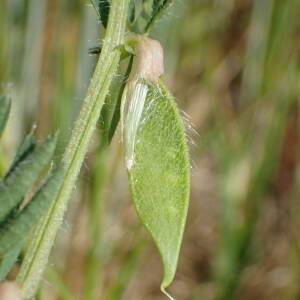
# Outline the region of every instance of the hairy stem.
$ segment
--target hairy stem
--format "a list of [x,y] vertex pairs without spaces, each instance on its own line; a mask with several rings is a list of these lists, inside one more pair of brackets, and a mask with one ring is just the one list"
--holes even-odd
[[124,38],[128,7],[129,0],[114,0],[111,7],[107,31],[100,57],[93,76],[90,83],[87,94],[74,127],[70,141],[63,158],[63,162],[66,168],[66,174],[62,183],[60,190],[49,211],[35,232],[24,259],[17,279],[21,287],[23,297],[26,299],[33,297],[36,291],[44,270],[58,230],[61,224],[66,208],[85,156],[103,104],[108,93],[111,82],[117,70],[120,57],[120,50],[118,46],[123,43]]

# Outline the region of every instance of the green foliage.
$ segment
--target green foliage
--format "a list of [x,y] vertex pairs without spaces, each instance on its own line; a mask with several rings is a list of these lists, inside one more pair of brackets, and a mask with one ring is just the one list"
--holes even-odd
[[129,10],[128,19],[131,24],[135,21],[136,14],[135,13],[136,7],[135,0],[131,0],[129,4]]
[[132,56],[129,60],[125,73],[123,71],[119,79],[114,81],[112,90],[115,91],[112,95],[107,97],[105,105],[101,112],[100,120],[102,132],[101,139],[102,143],[106,144],[110,143],[115,133],[117,127],[120,120],[120,109],[122,96],[132,67],[133,58]]
[[169,285],[173,279],[175,274],[180,247],[186,219],[189,196],[189,160],[183,123],[180,116],[174,100],[161,82],[158,87],[150,85],[137,134],[134,152],[134,163],[128,172],[133,200],[138,214],[142,222],[151,235],[161,255],[164,268],[164,275],[161,287],[163,289]]
[[[145,0],[140,2],[141,10],[136,9],[136,1],[130,0],[109,1],[103,0],[99,1],[91,0],[106,31],[103,47],[91,49],[90,53],[100,54],[99,62],[89,88],[86,99],[78,118],[61,165],[52,173],[29,201],[24,204],[24,198],[34,185],[49,162],[55,150],[56,138],[48,138],[41,146],[37,146],[32,133],[25,139],[4,178],[0,183],[0,259],[0,278],[4,279],[19,255],[26,237],[36,223],[44,216],[43,222],[37,227],[26,253],[17,280],[20,284],[23,296],[28,299],[34,296],[45,266],[59,226],[76,180],[105,99],[110,105],[110,111],[102,109],[102,115],[106,132],[102,135],[103,149],[111,140],[120,118],[121,99],[132,67],[132,57],[119,80],[114,80],[120,61],[124,58],[134,54],[125,42],[126,25],[129,29],[137,19],[141,18],[140,32],[149,31],[151,26],[168,6],[171,1],[159,1]],[[173,98],[161,82],[156,85],[145,85],[149,90],[141,120],[138,124],[134,152],[135,162],[128,171],[133,199],[138,213],[143,223],[152,236],[161,255],[164,268],[164,277],[161,285],[162,291],[170,284],[174,277],[187,213],[189,193],[189,160],[185,137],[184,127]],[[131,263],[124,266],[122,281],[112,291],[112,296],[117,296],[124,288],[128,269],[134,269]],[[110,87],[116,87],[116,92],[112,97],[108,97]],[[4,123],[10,107],[1,114]],[[141,14],[136,17],[138,10]]]
[[[299,0],[174,1],[168,17],[158,20],[166,10],[166,0],[130,0],[126,33],[152,34],[165,46],[166,76],[184,105],[201,137],[194,140],[193,156],[196,169],[193,180],[191,224],[186,236],[182,261],[184,275],[180,274],[173,291],[179,298],[194,299],[246,299],[258,296],[274,299],[300,299],[299,272],[300,244],[298,232],[299,224],[299,80]],[[120,112],[120,96],[123,92],[126,61],[122,60],[116,72],[112,72],[119,59],[110,60],[111,47],[98,69],[114,75],[108,94],[104,88],[100,95],[96,88],[110,85],[110,79],[95,81],[84,101],[83,112],[100,105],[89,101],[95,97],[106,97],[101,114],[101,130],[95,132],[83,176],[77,182],[75,205],[70,206],[72,216],[76,215],[76,234],[69,235],[66,247],[59,247],[59,256],[54,256],[54,264],[59,266],[49,281],[58,299],[73,299],[81,285],[85,287],[81,295],[83,300],[134,298],[139,299],[159,297],[153,289],[157,281],[157,264],[151,264],[157,255],[147,252],[137,264],[135,248],[141,237],[136,231],[136,220],[128,211],[122,176],[119,172],[120,152],[119,133],[113,143],[108,144],[119,122]],[[41,137],[50,129],[60,128],[60,153],[71,136],[75,150],[84,154],[82,141],[90,140],[91,136],[87,133],[74,140],[80,126],[70,136],[71,120],[79,109],[79,99],[83,99],[86,87],[97,57],[87,55],[85,50],[89,42],[103,37],[104,31],[100,20],[87,9],[82,0],[57,1],[55,5],[45,5],[48,0],[26,1],[5,1],[0,1],[0,75],[1,87],[13,83],[13,94],[21,97],[17,99],[10,128],[1,142],[0,157],[0,175],[8,177],[35,148],[35,140],[25,144],[7,172],[8,160],[16,141],[37,115],[38,133]],[[52,245],[53,219],[58,220],[58,229],[65,208],[56,204],[51,206],[51,218],[43,217],[44,228],[40,228],[40,240],[35,230],[29,242],[36,239],[34,247],[26,248],[26,254],[20,263],[28,262],[25,285],[19,280],[22,289],[29,282],[39,281],[48,253],[44,241],[50,238],[49,249]],[[22,245],[17,245],[1,258],[0,279],[4,278],[13,265]],[[80,117],[82,128],[90,128],[91,120],[98,119],[100,110],[93,108],[88,120]],[[67,155],[76,167],[69,170],[73,175],[82,163],[81,156]],[[21,201],[9,212],[10,220],[22,208]],[[87,272],[78,276],[70,264],[76,261],[76,270],[82,270],[87,266]],[[99,48],[90,49],[90,53],[100,54],[106,46],[104,41]],[[75,252],[69,247],[84,239]],[[42,287],[38,300],[47,298]],[[47,20],[47,26],[34,26],[43,20]],[[51,38],[59,28],[63,28],[57,38]],[[73,292],[67,292],[65,277]],[[121,39],[116,46],[120,51],[123,46]],[[64,263],[55,263],[63,257],[68,258]],[[110,0],[111,8],[119,0]],[[81,210],[77,213],[77,198]],[[185,273],[187,263],[189,270],[197,270]],[[77,285],[79,276],[84,281]],[[5,108],[0,101],[0,111]],[[74,187],[74,181],[67,185]],[[101,36],[97,36],[100,26]]]
[[101,20],[102,24],[104,27],[105,28],[107,27],[108,19],[110,8],[110,2],[107,0],[90,0],[96,11],[100,20]]
[[170,6],[172,4],[173,0],[153,0],[152,11],[152,15],[145,28],[145,32],[149,33],[151,29],[155,22],[161,18],[165,12]]
[[[90,0],[97,13],[98,17],[102,24],[104,28],[107,28],[109,14],[110,10],[110,5],[111,7],[110,1],[106,0]],[[135,19],[135,0],[131,0],[128,6],[128,11],[129,11],[128,15],[128,19],[129,23],[133,23]]]
[[18,240],[16,244],[12,246],[12,248],[3,255],[0,260],[1,261],[0,266],[0,281],[5,280],[5,279],[7,275],[10,271],[17,260],[23,246],[23,240],[19,241]]
[[67,147],[64,154],[63,159],[66,168],[66,172],[62,180],[60,188],[48,213],[37,228],[33,239],[31,240],[20,270],[17,279],[21,287],[21,292],[25,298],[31,298],[35,296],[40,281],[47,264],[49,256],[64,215],[67,205],[72,193],[97,123],[102,107],[107,96],[112,82],[116,74],[121,57],[121,51],[119,46],[124,43],[129,0],[114,0],[111,5],[108,24],[101,53],[93,75],[90,82],[86,97],[76,121]]
[[[3,221],[5,217],[9,214],[11,210],[15,208],[20,202],[25,195],[34,184],[45,167],[49,162],[54,152],[56,143],[56,138],[47,138],[45,142],[40,146],[31,151],[24,156],[24,152],[22,150],[17,153],[23,153],[23,159],[16,164],[15,162],[12,168],[9,173],[0,183],[0,201],[1,205],[0,210],[0,221]],[[29,150],[29,148],[23,144],[21,148]]]
[[64,169],[65,168],[61,167],[56,169],[53,173],[40,188],[37,192],[25,207],[19,212],[15,213],[13,217],[9,218],[1,228],[0,233],[0,255],[5,255],[18,242],[23,240],[31,229],[47,211],[53,199],[59,188],[62,179],[64,175]]
[[[54,152],[56,143],[56,137],[47,139],[43,145],[36,147],[35,139],[32,132],[25,139],[19,148],[11,165],[5,176],[0,182],[0,204],[1,202],[0,211],[0,280],[4,280],[16,261],[23,246],[23,243],[29,231],[33,227],[48,208],[53,197],[53,191],[59,186],[61,177],[61,171],[56,171],[39,190],[24,208],[20,209],[25,196],[35,183],[43,170],[50,160]],[[6,98],[1,98],[2,102],[0,115],[1,121],[1,130],[3,130],[9,113],[10,103]]]
[[14,159],[10,167],[5,176],[5,178],[8,178],[21,161],[25,159],[28,154],[33,151],[36,145],[36,141],[34,136],[34,132],[33,131],[28,135],[27,135],[25,139],[21,145],[18,149]]

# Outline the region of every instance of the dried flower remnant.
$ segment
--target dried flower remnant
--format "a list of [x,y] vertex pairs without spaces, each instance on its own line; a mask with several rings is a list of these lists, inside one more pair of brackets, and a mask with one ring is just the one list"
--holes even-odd
[[134,163],[134,149],[136,142],[136,138],[137,130],[139,125],[149,88],[149,84],[157,85],[158,79],[164,73],[163,50],[159,42],[144,36],[135,35],[135,55],[132,69],[127,86],[124,92],[123,103],[123,114],[127,116],[123,120],[123,134],[125,149],[125,160],[128,171],[129,171]]

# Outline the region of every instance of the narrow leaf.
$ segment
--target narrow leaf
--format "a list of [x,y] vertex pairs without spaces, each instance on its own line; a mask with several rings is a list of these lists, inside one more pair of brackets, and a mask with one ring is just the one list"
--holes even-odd
[[5,178],[8,178],[20,162],[26,158],[26,156],[34,150],[36,143],[34,135],[34,131],[33,131],[28,135],[27,135],[25,139],[18,149],[14,159],[10,167],[5,176]]
[[153,0],[153,1],[152,7],[153,15],[157,14],[157,13],[159,9],[162,5],[162,3],[165,1],[163,0]]
[[99,1],[98,6],[99,12],[101,17],[101,21],[104,27],[105,28],[106,28],[108,23],[108,19],[110,8],[110,2],[106,0],[101,0],[103,1]]
[[90,0],[97,13],[100,20],[101,20],[102,24],[104,27],[105,28],[107,27],[108,19],[110,8],[110,2],[107,0]]
[[99,46],[95,46],[93,47],[92,47],[88,49],[88,53],[92,55],[99,55],[101,52],[101,47]]
[[6,253],[5,254],[0,260],[0,281],[3,281],[11,270],[13,266],[17,260],[20,253],[22,249],[23,245],[23,241],[19,241],[11,250]]
[[130,23],[133,23],[135,19],[135,0],[131,0],[129,4],[129,9],[128,18]]
[[10,249],[16,245],[16,243],[23,240],[31,229],[48,210],[52,201],[55,198],[61,184],[65,171],[64,167],[60,167],[53,173],[25,207],[20,213],[16,215],[6,223],[0,231],[0,255],[5,255]]
[[145,32],[148,33],[149,33],[151,29],[157,20],[159,20],[164,14],[174,1],[175,0],[153,0],[152,11],[152,15],[145,28]]
[[3,95],[1,96],[0,97],[0,138],[2,134],[7,120],[8,119],[9,111],[10,113],[11,102],[8,97],[7,97]]
[[101,138],[105,143],[109,144],[113,137],[120,119],[120,113],[121,101],[124,90],[128,80],[129,75],[131,71],[133,58],[132,59],[132,55],[129,61],[127,68],[124,74],[121,73],[121,77],[114,81],[114,85],[112,89],[112,95],[107,97],[106,102],[106,106],[103,107],[101,112],[100,119],[103,124],[102,128],[103,134]]
[[2,221],[10,212],[21,200],[37,180],[41,172],[49,162],[54,152],[56,143],[56,138],[48,138],[41,146],[36,148],[33,152],[28,155],[25,160],[21,161],[14,169],[4,180],[0,182],[0,221]]
[[[189,197],[189,161],[184,126],[174,100],[163,84],[160,83],[156,85],[148,84],[148,91],[143,108],[142,114],[138,122],[137,132],[132,141],[125,141],[125,147],[129,147],[129,161],[127,165],[132,196],[138,215],[144,225],[151,235],[161,255],[164,269],[164,274],[161,286],[162,292],[172,281],[175,274],[187,213]],[[134,125],[123,129],[132,131],[127,137],[134,135]],[[129,144],[133,142],[133,156]]]
[[99,18],[100,20],[101,18],[100,13],[98,5],[99,4],[99,0],[90,0],[90,1],[94,8]]
[[[110,1],[106,0],[90,0],[94,8],[95,9],[99,19],[101,22],[104,28],[106,28],[108,23],[108,18],[110,10]],[[130,2],[128,6],[128,19],[129,23],[133,23],[135,19],[135,0],[130,0]],[[100,54],[98,53],[93,53],[92,51],[92,54]]]

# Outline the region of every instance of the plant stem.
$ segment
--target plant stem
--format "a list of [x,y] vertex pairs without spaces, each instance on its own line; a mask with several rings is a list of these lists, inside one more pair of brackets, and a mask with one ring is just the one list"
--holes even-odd
[[23,297],[26,299],[33,297],[35,293],[47,263],[49,255],[57,233],[62,221],[66,208],[85,156],[103,104],[108,93],[111,82],[117,70],[121,54],[118,46],[123,43],[124,39],[128,7],[129,0],[114,0],[112,2],[106,36],[104,40],[103,48],[93,76],[90,83],[87,94],[74,127],[70,141],[63,158],[63,162],[66,167],[66,174],[62,183],[60,190],[49,211],[35,232],[26,254],[19,273],[17,279],[21,287]]
[[[131,70],[133,58],[131,56],[126,71],[122,70],[122,66],[119,67],[119,71],[122,76],[115,81],[111,87],[112,92],[106,100],[106,104],[101,111],[101,119],[103,123],[100,136],[99,135],[100,143],[97,148],[95,159],[93,161],[93,167],[91,175],[90,193],[89,200],[89,213],[88,218],[90,234],[84,278],[85,278],[85,282],[83,292],[83,299],[88,300],[95,300],[101,291],[103,283],[101,279],[103,260],[103,256],[101,252],[102,228],[104,215],[103,215],[105,203],[105,191],[114,168],[109,168],[107,161],[111,159],[108,148],[114,135],[116,128],[120,118],[120,107],[122,95],[124,90]],[[111,148],[110,152],[115,152]]]

